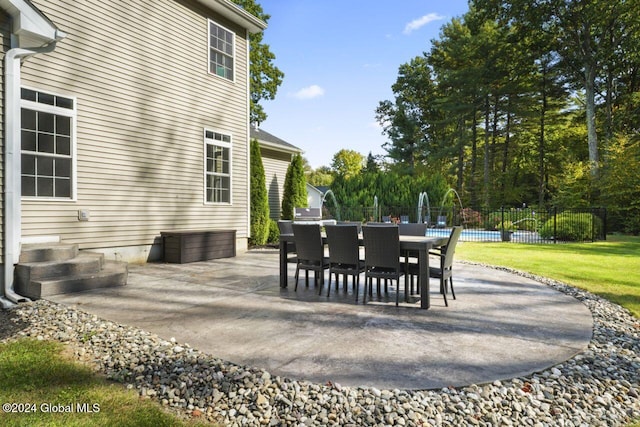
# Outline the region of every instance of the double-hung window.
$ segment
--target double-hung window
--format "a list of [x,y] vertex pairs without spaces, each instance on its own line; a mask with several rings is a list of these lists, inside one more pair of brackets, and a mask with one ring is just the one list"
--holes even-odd
[[234,80],[234,33],[228,30],[212,21],[209,21],[209,72],[230,80]]
[[22,88],[21,93],[21,171],[22,197],[69,199],[73,198],[74,142],[74,135],[76,112],[76,104],[74,99],[43,92]]
[[231,136],[210,130],[205,130],[205,186],[206,202],[217,203],[231,203]]

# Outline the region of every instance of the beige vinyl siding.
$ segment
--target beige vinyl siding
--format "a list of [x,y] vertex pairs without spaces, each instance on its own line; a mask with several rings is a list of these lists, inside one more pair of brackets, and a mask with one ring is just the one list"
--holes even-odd
[[[36,201],[23,199],[23,236],[58,235],[64,240],[80,244],[80,248],[99,248],[142,245],[158,242],[160,232],[175,229],[236,229],[238,239],[246,239],[248,207],[247,194],[247,56],[245,30],[211,13],[196,3],[168,0],[138,0],[134,2],[91,0],[33,0],[35,4],[68,36],[57,44],[55,52],[30,58],[23,66],[23,85],[44,91],[77,98],[77,199],[72,201]],[[208,204],[204,202],[204,128],[232,135],[232,204]],[[208,73],[208,17],[235,32],[235,78],[233,82]],[[77,218],[79,208],[90,211],[90,221],[81,223]]]
[[4,169],[5,135],[4,120],[5,109],[4,100],[5,86],[4,82],[5,70],[5,54],[10,48],[11,18],[2,10],[0,10],[0,66],[0,98],[0,214],[0,264],[4,264],[4,233],[5,223],[4,219],[5,207],[4,193],[5,195],[4,182]]
[[292,154],[261,147],[261,152],[266,181],[270,211],[270,217],[274,219],[280,219],[282,198],[283,194],[284,185],[287,169],[291,161]]

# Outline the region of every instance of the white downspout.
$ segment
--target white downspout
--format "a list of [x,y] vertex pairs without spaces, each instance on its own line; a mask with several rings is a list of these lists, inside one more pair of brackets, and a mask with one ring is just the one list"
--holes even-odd
[[55,49],[56,40],[47,45],[37,48],[12,48],[5,55],[5,162],[4,166],[5,186],[4,273],[3,284],[4,298],[0,298],[0,302],[4,307],[12,303],[27,302],[28,298],[18,295],[14,290],[14,276],[15,264],[19,263],[21,232],[21,95],[21,84],[20,67],[22,59],[35,54],[51,52]]

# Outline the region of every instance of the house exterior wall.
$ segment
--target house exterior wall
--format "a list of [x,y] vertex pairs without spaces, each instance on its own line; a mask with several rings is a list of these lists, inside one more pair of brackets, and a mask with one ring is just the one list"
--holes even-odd
[[307,199],[308,207],[317,208],[322,208],[322,203],[323,193],[313,186],[307,183],[306,187],[307,191]]
[[276,220],[280,219],[284,184],[287,170],[291,161],[292,154],[284,152],[261,147],[261,152],[267,187],[270,212],[270,218]]
[[[83,249],[99,250],[120,260],[157,259],[161,231],[193,229],[236,229],[238,251],[246,249],[248,232],[248,123],[247,48],[246,31],[194,2],[167,0],[142,0],[131,2],[92,0],[33,0],[34,4],[67,34],[53,52],[29,58],[22,66],[22,86],[75,99],[77,107],[76,150],[76,200],[22,200],[23,239],[54,235]],[[204,166],[204,129],[232,135],[231,190],[231,204],[205,204]],[[235,80],[231,81],[208,73],[208,18],[235,33]],[[79,209],[89,212],[89,221],[78,221]]]

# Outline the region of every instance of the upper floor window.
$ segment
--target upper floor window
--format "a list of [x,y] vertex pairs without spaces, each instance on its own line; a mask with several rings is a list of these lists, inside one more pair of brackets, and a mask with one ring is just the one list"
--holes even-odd
[[209,130],[205,130],[205,186],[206,202],[221,203],[231,203],[231,136],[229,135]]
[[209,72],[230,80],[234,80],[234,33],[209,20]]
[[44,198],[60,198],[69,199],[73,197],[74,128],[76,116],[76,108],[74,99],[28,89],[22,87],[21,92],[21,172],[22,196]]

